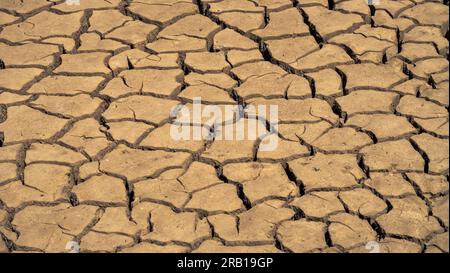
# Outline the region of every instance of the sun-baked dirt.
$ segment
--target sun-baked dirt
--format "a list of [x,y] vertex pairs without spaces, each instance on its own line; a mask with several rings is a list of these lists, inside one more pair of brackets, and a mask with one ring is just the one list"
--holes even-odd
[[[448,1],[407,0],[391,1],[337,0],[80,0],[79,4],[57,0],[0,0],[0,252],[68,252],[77,244],[82,252],[368,252],[373,250],[383,252],[449,252],[449,146]],[[279,145],[275,151],[261,150],[264,140],[174,140],[170,135],[173,122],[172,108],[182,103],[191,109],[195,97],[200,97],[205,105],[238,106],[279,105],[278,133],[265,138],[277,138]],[[189,126],[213,131],[206,120]],[[245,116],[238,122],[249,123],[256,117]]]

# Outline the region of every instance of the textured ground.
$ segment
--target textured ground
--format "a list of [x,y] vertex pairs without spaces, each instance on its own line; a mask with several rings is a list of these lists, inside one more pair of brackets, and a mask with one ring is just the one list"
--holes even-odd
[[[211,1],[167,0],[81,0],[78,6],[55,0],[0,0],[0,252],[63,252],[70,241],[79,242],[82,251],[222,252],[368,252],[365,245],[373,240],[379,243],[381,252],[449,252],[448,108],[449,94],[448,61],[448,1],[380,0],[378,5],[369,6],[362,0],[337,1],[313,0],[233,0]],[[170,109],[181,102],[192,107],[192,99],[200,95],[206,104],[256,105],[275,104],[279,106],[279,148],[271,152],[259,151],[260,141],[175,141],[170,138]]]

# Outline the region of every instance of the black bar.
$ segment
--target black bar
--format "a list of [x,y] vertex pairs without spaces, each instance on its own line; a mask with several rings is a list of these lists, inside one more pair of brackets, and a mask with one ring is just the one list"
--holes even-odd
[[[111,269],[127,268],[126,272],[136,271],[149,273],[158,272],[289,272],[310,272],[315,271],[322,272],[326,271],[335,272],[354,270],[361,273],[374,271],[383,272],[392,272],[397,266],[399,273],[407,272],[409,269],[418,271],[420,267],[424,267],[429,272],[440,269],[448,260],[449,254],[89,254],[84,253],[80,254],[0,254],[0,263],[12,264],[15,271],[22,266],[28,269],[32,263],[32,271],[44,272],[53,271],[49,265],[54,264],[53,268],[59,272],[73,271],[82,272],[94,272],[98,270],[102,272]],[[90,270],[82,269],[87,266]],[[209,266],[205,267],[208,261]]]

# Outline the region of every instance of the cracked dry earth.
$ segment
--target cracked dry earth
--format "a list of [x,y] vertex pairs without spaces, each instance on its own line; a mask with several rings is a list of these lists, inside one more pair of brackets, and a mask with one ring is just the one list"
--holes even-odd
[[[248,0],[197,1],[181,0],[82,0],[78,6],[55,0],[0,0],[0,252],[65,252],[69,241],[78,242],[83,252],[369,252],[366,244],[377,241],[381,252],[449,252],[449,200],[449,149],[448,1],[403,0],[399,1],[380,0],[379,4],[368,6],[364,0]],[[175,141],[170,138],[171,108],[180,103],[192,108],[193,97],[201,97],[204,105],[279,105],[279,133],[271,136],[279,140],[278,148],[272,152],[260,150],[261,141],[239,140]],[[206,122],[189,126],[212,130]],[[245,116],[238,122],[247,122],[254,117]]]

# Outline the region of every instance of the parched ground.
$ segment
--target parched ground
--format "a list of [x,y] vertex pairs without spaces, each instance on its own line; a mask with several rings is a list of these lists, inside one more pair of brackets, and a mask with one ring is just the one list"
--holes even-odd
[[[448,1],[404,0],[380,0],[369,6],[364,0],[222,0],[80,0],[79,5],[58,0],[0,0],[0,252],[64,252],[77,243],[84,252],[368,252],[378,244],[380,252],[449,252],[449,146]],[[184,104],[192,109],[193,97],[201,97],[204,105],[279,105],[279,132],[266,138],[277,138],[279,145],[275,151],[261,151],[261,140],[174,140],[170,135],[174,106]],[[213,130],[205,119],[189,125],[204,130]],[[256,117],[247,115],[237,122],[247,124]]]

